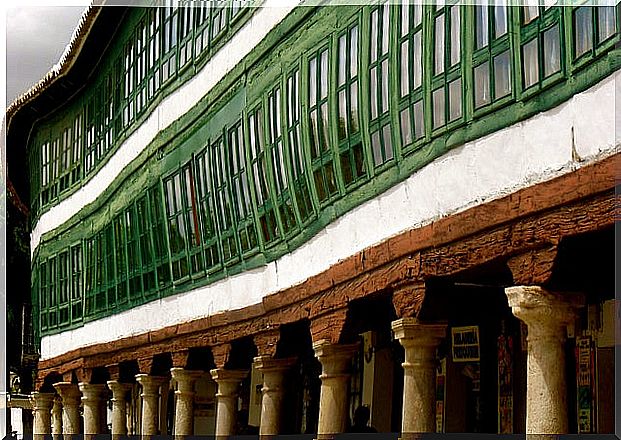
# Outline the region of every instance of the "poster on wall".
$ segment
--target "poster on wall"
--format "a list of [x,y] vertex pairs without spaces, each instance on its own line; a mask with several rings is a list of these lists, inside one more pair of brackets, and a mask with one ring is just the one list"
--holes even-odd
[[594,414],[594,371],[594,357],[593,342],[590,336],[584,336],[576,338],[576,354],[577,394],[577,405],[578,433],[594,433],[594,428],[593,424],[595,419]]
[[479,337],[479,326],[466,326],[464,327],[454,327],[451,329],[452,335],[452,354],[454,362],[477,362],[480,360]]
[[442,358],[439,363],[436,375],[436,405],[435,409],[436,421],[436,433],[444,432],[445,421],[446,381],[446,358]]
[[513,342],[513,338],[508,335],[501,334],[497,339],[498,359],[498,433],[503,434],[509,434],[513,433],[513,371],[512,366]]

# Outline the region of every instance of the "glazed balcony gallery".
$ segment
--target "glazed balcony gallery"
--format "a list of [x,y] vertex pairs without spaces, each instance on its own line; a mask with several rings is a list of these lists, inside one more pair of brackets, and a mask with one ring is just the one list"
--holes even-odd
[[132,11],[126,27],[102,61],[93,81],[64,109],[35,127],[30,148],[32,222],[34,226],[32,291],[40,314],[39,333],[47,334],[162,297],[204,285],[272,261],[303,244],[335,218],[390,187],[449,149],[552,107],[617,69],[609,53],[617,40],[615,7],[476,7],[457,4],[440,7],[379,4],[373,7],[328,7],[311,15],[308,7],[296,12],[310,14],[304,26],[292,24],[291,35],[278,42],[278,57],[256,54],[256,64],[244,70],[239,66],[221,81],[220,96],[206,95],[203,113],[187,115],[188,127],[149,145],[123,181],[107,189],[112,197],[99,197],[77,218],[40,238],[41,216],[66,200],[76,200],[82,187],[105,169],[109,159],[140,125],[149,125],[154,107],[217,53],[223,42],[253,16],[254,8],[154,8]]
[[366,427],[350,421],[366,405],[374,428],[407,436],[422,432],[555,433],[611,433],[614,428],[614,338],[620,311],[614,297],[615,180],[621,142],[615,131],[615,84],[620,80],[619,5],[474,5],[455,2],[422,5],[387,2],[359,5],[258,4],[236,1],[179,3],[173,6],[134,8],[89,7],[58,67],[7,111],[7,150],[11,188],[30,209],[31,279],[21,281],[31,294],[36,341],[40,354],[33,404],[35,434],[231,435],[236,433],[333,435]]

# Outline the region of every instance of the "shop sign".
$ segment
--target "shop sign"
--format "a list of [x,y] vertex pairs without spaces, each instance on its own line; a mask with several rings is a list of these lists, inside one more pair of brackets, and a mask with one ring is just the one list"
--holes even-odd
[[452,354],[454,362],[478,362],[480,359],[479,336],[479,330],[478,326],[467,326],[463,327],[452,327]]
[[577,401],[578,433],[593,433],[594,408],[593,402],[594,398],[594,353],[592,340],[590,336],[576,337],[577,385]]

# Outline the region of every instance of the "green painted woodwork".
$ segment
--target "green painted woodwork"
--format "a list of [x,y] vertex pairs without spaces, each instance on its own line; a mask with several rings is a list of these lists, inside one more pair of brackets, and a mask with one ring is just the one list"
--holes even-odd
[[[62,226],[45,234],[33,257],[32,286],[39,335],[52,334],[159,298],[192,289],[270,262],[303,244],[336,218],[401,181],[437,157],[458,146],[556,106],[614,72],[621,64],[620,54],[614,47],[620,36],[610,25],[611,16],[600,12],[584,13],[575,8],[538,8],[537,18],[527,21],[521,6],[499,11],[492,7],[449,5],[441,7],[387,5],[297,8],[186,115],[161,132],[95,201]],[[148,68],[139,86],[120,88],[117,113],[93,117],[110,127],[91,148],[90,106],[102,113],[107,99],[108,72],[121,72],[132,57],[105,58],[93,82],[100,95],[89,92],[35,127],[30,152],[34,207],[57,202],[89,179],[164,97],[192,77],[209,56],[198,53],[205,44],[210,48],[225,37],[199,9],[188,15],[187,11],[133,10],[114,45],[124,55],[134,28],[150,33],[148,18],[160,14],[161,30],[172,29],[167,23],[177,17],[179,24],[174,56],[164,51],[158,65],[162,84],[151,86]],[[526,75],[528,43],[533,47],[534,75]],[[591,23],[579,43],[574,23]],[[550,50],[558,58],[550,68]],[[139,54],[146,43],[133,43]],[[448,43],[436,50],[435,43],[441,39]]]

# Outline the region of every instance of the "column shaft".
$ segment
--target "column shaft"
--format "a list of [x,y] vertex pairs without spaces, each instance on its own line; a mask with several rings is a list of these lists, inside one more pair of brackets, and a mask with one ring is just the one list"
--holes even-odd
[[404,348],[405,354],[405,361],[402,365],[404,369],[402,428],[402,438],[412,437],[416,434],[435,432],[435,383],[436,349],[446,332],[446,324],[421,324],[414,318],[403,318],[392,323],[392,328],[396,337]]
[[112,427],[111,432],[113,440],[114,439],[127,435],[127,405],[126,396],[132,385],[115,381],[107,381],[108,387],[112,392]]
[[265,439],[280,434],[282,421],[282,408],[285,392],[283,385],[286,373],[296,361],[296,359],[274,359],[268,356],[261,356],[254,359],[256,367],[263,375],[263,380],[261,410],[260,428],[259,433],[262,439]]
[[33,406],[33,433],[36,439],[44,438],[42,436],[51,434],[51,412],[54,401],[54,393],[47,393],[35,392],[31,394],[31,399]]
[[63,428],[62,423],[62,411],[63,413],[62,404],[62,400],[60,396],[56,396],[53,403],[52,412],[52,432],[54,440],[60,440],[62,436],[62,432]]
[[322,366],[319,415],[317,439],[332,439],[336,434],[345,432],[349,421],[348,413],[349,403],[348,393],[349,389],[350,375],[349,371],[352,358],[358,348],[358,344],[348,345],[331,344],[328,340],[320,340],[312,345],[316,355]]
[[576,319],[578,308],[585,302],[584,295],[572,294],[563,295],[548,291],[538,286],[516,286],[504,289],[514,314],[528,326],[528,333],[526,429],[526,434],[563,434],[568,432],[567,396],[565,372],[565,354],[566,326]]
[[194,419],[193,415],[194,409],[194,386],[195,382],[200,376],[202,372],[185,370],[182,368],[171,368],[171,374],[172,378],[177,384],[175,391],[175,418],[174,433],[177,439],[194,434]]
[[215,369],[211,371],[212,377],[217,384],[216,405],[216,423],[215,434],[217,439],[223,439],[235,434],[235,430],[237,410],[238,389],[241,382],[247,375],[248,371],[240,371],[220,369]]
[[104,393],[106,389],[105,385],[101,384],[78,383],[79,388],[82,393],[82,397],[84,424],[84,431],[85,437],[103,433],[102,432],[102,406],[105,406]]
[[60,382],[53,385],[62,399],[62,419],[64,439],[67,440],[71,440],[73,436],[80,434],[80,419],[79,408],[81,400],[81,394],[79,390],[78,385],[67,382]]
[[142,401],[142,414],[141,435],[144,436],[157,435],[158,433],[160,386],[165,382],[166,378],[162,377],[150,376],[146,374],[139,374],[135,376],[137,381],[141,385],[142,389],[141,397]]

